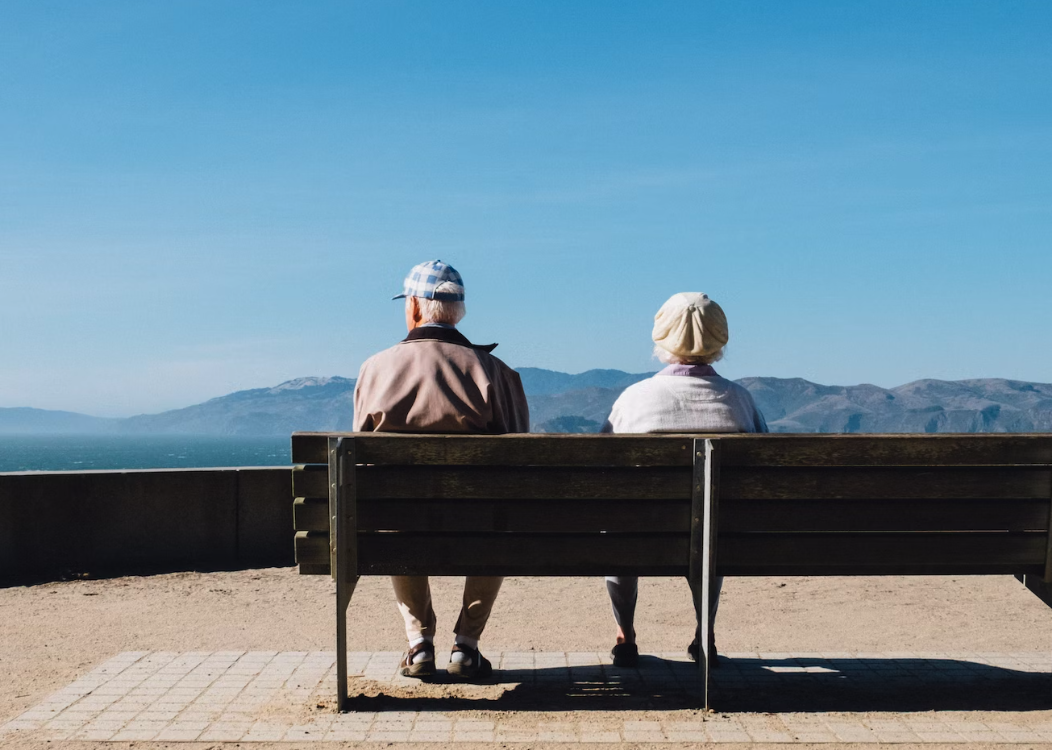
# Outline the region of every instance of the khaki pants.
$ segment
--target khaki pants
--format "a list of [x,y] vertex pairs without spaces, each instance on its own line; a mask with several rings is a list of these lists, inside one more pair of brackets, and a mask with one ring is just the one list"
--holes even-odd
[[[428,576],[391,576],[397,603],[405,622],[407,640],[412,641],[423,637],[434,639],[436,625],[436,616],[433,609]],[[461,612],[454,630],[456,634],[475,639],[479,639],[485,627],[503,580],[499,577],[467,576],[465,582]]]

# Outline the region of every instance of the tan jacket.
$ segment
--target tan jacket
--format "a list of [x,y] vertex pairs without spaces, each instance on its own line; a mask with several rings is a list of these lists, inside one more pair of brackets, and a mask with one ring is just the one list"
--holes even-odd
[[468,433],[495,434],[529,431],[528,407],[519,374],[489,352],[497,345],[475,346],[454,329],[428,327],[414,329],[404,341],[369,358],[361,367],[355,390],[354,430],[417,433]]

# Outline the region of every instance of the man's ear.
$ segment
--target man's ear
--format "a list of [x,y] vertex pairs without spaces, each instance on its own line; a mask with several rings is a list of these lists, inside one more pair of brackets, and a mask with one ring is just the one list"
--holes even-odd
[[418,297],[410,297],[410,316],[414,323],[419,324],[422,320],[422,314]]

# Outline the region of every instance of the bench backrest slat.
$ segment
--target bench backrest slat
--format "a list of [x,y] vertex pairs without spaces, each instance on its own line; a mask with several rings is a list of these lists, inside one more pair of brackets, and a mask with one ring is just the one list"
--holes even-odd
[[798,467],[724,466],[721,478],[721,500],[800,499],[822,499],[860,501],[883,499],[987,499],[991,500],[1012,499],[1047,500],[1052,483],[1052,468],[991,466],[985,467],[860,467],[818,466]]
[[[692,466],[692,436],[664,436],[658,441],[651,436],[605,435],[598,441],[596,435],[507,435],[494,442],[494,436],[472,435],[414,435],[390,433],[369,433],[359,445],[357,459],[361,464],[471,466]],[[304,464],[325,463],[328,433],[295,433],[292,438],[292,462]]]
[[1019,500],[925,499],[852,499],[794,499],[774,499],[729,501],[720,509],[719,526],[721,533],[766,532],[919,532],[1007,531],[1017,532],[1047,529],[1051,502],[1043,500]]
[[717,546],[720,571],[727,575],[875,575],[894,574],[909,575],[946,573],[961,574],[1015,574],[1024,569],[1034,574],[1043,572],[1047,532],[1030,532],[1019,534],[985,532],[939,533],[835,533],[721,534]]
[[735,436],[734,440],[722,440],[722,466],[925,466],[1006,465],[1052,465],[1052,436],[1036,434],[855,435],[783,435]]
[[[358,502],[358,528],[361,533],[398,529],[406,531],[527,532],[548,532],[555,528],[567,533],[579,533],[591,531],[681,533],[690,526],[690,502],[657,500],[648,503],[647,513],[641,517],[636,500],[584,500],[568,503],[561,500],[507,501],[496,503],[474,500],[453,500],[409,499]],[[326,500],[313,498],[298,498],[294,507],[296,530],[328,533],[328,504]]]
[[393,499],[485,499],[510,501],[537,499],[566,500],[601,499],[633,499],[644,502],[653,499],[681,499],[689,502],[691,495],[691,470],[686,467],[483,467],[365,466],[357,471],[357,497],[359,501]]
[[[360,575],[446,575],[452,576],[478,574],[482,565],[487,575],[648,575],[683,576],[687,574],[689,535],[637,534],[611,535],[581,534],[480,534],[465,532],[422,533],[359,533],[358,570]],[[319,534],[296,546],[300,563],[324,565],[329,555],[327,535]]]

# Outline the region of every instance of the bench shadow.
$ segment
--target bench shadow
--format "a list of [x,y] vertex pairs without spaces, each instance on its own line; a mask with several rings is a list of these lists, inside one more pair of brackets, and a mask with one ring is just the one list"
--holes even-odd
[[[1052,709],[1052,675],[953,659],[874,659],[863,658],[721,659],[721,668],[712,672],[710,705],[720,712],[812,712],[1038,711]],[[624,669],[606,665],[495,671],[487,689],[475,686],[473,695],[458,694],[463,683],[455,683],[442,672],[426,684],[397,685],[371,682],[379,694],[351,696],[348,707],[351,711],[402,711],[441,712],[465,710],[562,711],[645,710],[698,709],[696,664],[642,655],[638,669]]]
[[943,711],[1038,711],[1052,708],[1052,675],[1047,672],[1032,672],[956,659],[899,658],[895,659],[848,658],[820,659],[797,658],[780,660],[748,659],[734,660],[734,669],[721,671],[714,678],[713,708],[734,712],[781,712],[878,711],[905,712]]

